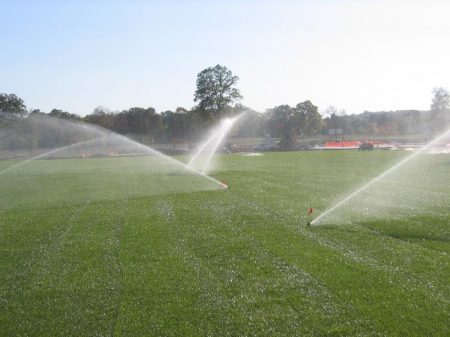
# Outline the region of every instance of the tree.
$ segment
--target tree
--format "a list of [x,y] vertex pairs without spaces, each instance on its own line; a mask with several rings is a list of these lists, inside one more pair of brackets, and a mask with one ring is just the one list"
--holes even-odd
[[232,104],[239,101],[242,97],[239,91],[236,87],[238,76],[234,76],[230,70],[224,66],[218,65],[214,67],[210,67],[203,70],[197,75],[197,89],[195,93],[194,100],[195,102],[199,101],[199,107],[203,110],[208,111],[216,118],[220,118],[226,108]]
[[62,111],[61,109],[57,109],[55,108],[50,111],[49,116],[56,118],[71,119],[75,120],[79,120],[81,119],[78,115],[69,113],[70,112]]
[[439,130],[446,128],[448,126],[450,119],[450,95],[448,91],[444,88],[440,87],[435,87],[432,92],[434,96],[433,97],[431,107],[431,124],[434,129]]
[[328,131],[329,133],[331,129],[332,134],[334,134],[336,142],[338,139],[338,129],[342,129],[342,124],[343,116],[346,114],[344,109],[339,111],[335,106],[329,106],[325,111],[325,116],[327,116],[327,119],[325,120]]
[[318,111],[318,106],[313,105],[311,101],[307,100],[298,104],[294,109],[294,120],[298,120],[299,132],[302,136],[310,137],[316,135],[320,132],[322,124],[322,120],[321,116]]
[[93,110],[92,114],[85,116],[84,119],[87,122],[95,124],[108,129],[113,129],[114,125],[114,117],[115,117],[111,111],[107,108],[102,106],[98,106]]
[[164,129],[164,137],[166,141],[170,141],[174,144],[181,139],[185,140],[188,138],[189,116],[185,109],[181,110],[180,111],[178,107],[175,112],[169,111],[162,112],[161,115],[162,125]]
[[188,112],[188,110],[186,108],[182,107],[177,107],[175,111],[176,113],[183,114],[187,114]]
[[293,109],[288,105],[281,105],[267,110],[266,113],[268,117],[267,121],[267,125],[268,131],[272,137],[279,137],[280,139],[279,145],[283,150],[292,148],[294,144],[294,138],[296,134],[295,126],[293,122]]
[[244,117],[240,123],[236,123],[233,127],[231,135],[233,137],[243,138],[260,137],[264,137],[266,133],[266,115],[246,107],[241,107],[239,106],[234,108],[238,113],[245,108],[246,113]]
[[23,100],[16,95],[12,94],[0,93],[0,113],[10,113],[22,115],[26,113],[26,107]]
[[435,87],[432,92],[434,96],[432,100],[431,109],[433,111],[445,111],[449,109],[450,105],[450,95],[448,91],[444,88],[440,87]]

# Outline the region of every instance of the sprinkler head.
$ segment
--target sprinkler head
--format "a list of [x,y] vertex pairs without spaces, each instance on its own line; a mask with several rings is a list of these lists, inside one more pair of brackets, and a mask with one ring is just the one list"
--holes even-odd
[[226,181],[220,181],[221,185],[222,183],[222,188],[225,189],[229,189],[229,186]]

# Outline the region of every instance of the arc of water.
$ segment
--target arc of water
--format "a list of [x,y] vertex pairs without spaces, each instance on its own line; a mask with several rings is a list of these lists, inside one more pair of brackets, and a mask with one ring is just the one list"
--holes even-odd
[[196,152],[192,157],[186,166],[191,169],[197,170],[203,173],[207,172],[208,168],[213,157],[218,148],[227,134],[231,129],[237,120],[243,116],[246,113],[244,112],[239,115],[235,117],[231,118],[224,119],[214,131],[210,135],[200,146]]
[[426,144],[418,150],[413,153],[400,161],[396,164],[373,179],[358,189],[347,196],[332,207],[327,210],[320,215],[312,221],[311,220],[311,225],[316,225],[325,217],[346,203],[354,197],[375,183],[379,181],[404,165],[411,160],[439,142],[450,134],[450,129],[445,132],[430,142]]
[[226,125],[232,123],[224,123],[224,127],[219,128],[219,133],[214,133],[202,144],[198,150],[194,155],[187,165],[188,168],[193,168],[201,155],[204,155],[205,149],[210,148],[212,149],[206,153],[206,157],[204,161],[199,170],[200,172],[204,173],[206,170],[215,152],[225,136],[231,126]]
[[115,136],[128,143],[140,148],[146,152],[152,154],[164,157],[164,158],[172,163],[185,169],[194,174],[199,175],[213,182],[223,188],[226,188],[227,186],[221,182],[209,176],[204,173],[187,166],[182,162],[166,155],[152,148],[131,139],[127,137],[117,134]]
[[32,161],[40,159],[52,154],[71,148],[77,147],[78,146],[85,145],[103,138],[105,137],[98,137],[93,139],[86,141],[79,142],[62,147],[49,151],[44,153],[22,161],[5,169],[1,171],[0,170],[0,175],[1,175],[7,172],[22,166]]
[[52,150],[20,162],[1,171],[0,170],[0,175],[31,162],[31,161],[36,160],[61,151],[79,146],[88,144],[92,142],[110,137],[114,137],[142,149],[147,153],[157,155],[174,164],[183,169],[185,169],[192,173],[203,177],[223,188],[228,187],[219,181],[209,176],[204,173],[187,166],[182,162],[166,155],[150,147],[133,140],[127,137],[108,130],[96,125],[92,125],[80,122],[81,123],[70,122],[71,125],[75,125],[79,128],[97,133],[102,136],[93,139],[72,144]]
[[130,138],[95,125],[82,124],[82,126],[91,130],[95,130],[98,132],[103,132],[106,136],[115,137],[129,144],[131,144],[143,150],[147,153],[160,156],[165,159],[174,164],[184,169],[186,169],[190,172],[194,174],[199,175],[218,185],[223,188],[227,188],[227,186],[221,182],[211,177],[204,173],[187,166],[182,162],[172,157],[166,155],[146,145],[140,143]]

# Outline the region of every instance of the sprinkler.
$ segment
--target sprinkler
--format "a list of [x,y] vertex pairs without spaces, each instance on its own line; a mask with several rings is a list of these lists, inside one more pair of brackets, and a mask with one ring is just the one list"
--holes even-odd
[[450,130],[447,130],[442,134],[426,144],[411,154],[405,157],[394,165],[377,176],[364,185],[348,195],[336,204],[321,214],[311,222],[313,225],[319,223],[325,217],[329,216],[330,212],[332,214],[335,210],[340,208],[356,196],[378,182],[383,180],[387,176],[388,176],[405,165],[410,161],[416,157],[424,153],[431,148],[436,145],[445,140],[450,134]]
[[[310,207],[307,210],[308,217],[311,218],[311,217],[314,211],[314,208]],[[311,225],[311,219],[307,222],[307,227],[310,227]]]

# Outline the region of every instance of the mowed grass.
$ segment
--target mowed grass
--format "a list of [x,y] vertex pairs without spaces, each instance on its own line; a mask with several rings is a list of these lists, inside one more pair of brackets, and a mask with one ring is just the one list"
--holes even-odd
[[[219,156],[219,169],[211,175],[230,184],[229,190],[221,190],[213,183],[165,164],[149,165],[146,158],[125,158],[37,161],[0,177],[0,336],[448,336],[450,316],[449,213],[445,206],[397,219],[363,219],[350,225],[334,224],[306,228],[308,206],[322,212],[342,196],[380,173],[405,156],[404,152],[301,152],[269,153],[259,157],[246,157],[239,154]],[[440,187],[450,182],[449,155],[430,156]],[[0,169],[14,164],[0,161]]]

